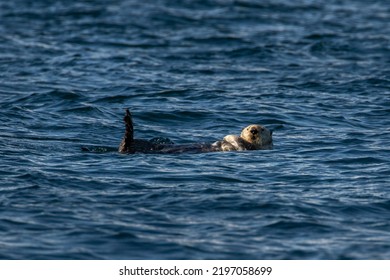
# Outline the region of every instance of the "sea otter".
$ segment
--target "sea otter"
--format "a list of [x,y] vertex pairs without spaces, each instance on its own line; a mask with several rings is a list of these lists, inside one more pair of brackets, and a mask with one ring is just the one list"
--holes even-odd
[[131,112],[127,108],[124,119],[125,125],[125,133],[118,149],[120,153],[169,153],[192,152],[208,152],[231,151],[257,150],[262,149],[268,149],[272,147],[272,131],[261,125],[250,125],[243,129],[240,136],[234,135],[228,135],[223,138],[223,140],[212,143],[200,143],[184,145],[176,145],[168,139],[162,138],[155,138],[151,140],[134,139],[134,130]]

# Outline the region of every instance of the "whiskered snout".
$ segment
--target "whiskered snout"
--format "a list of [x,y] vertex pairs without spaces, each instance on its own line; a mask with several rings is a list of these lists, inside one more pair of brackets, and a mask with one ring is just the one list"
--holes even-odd
[[272,131],[271,131],[265,127],[260,125],[250,125],[242,130],[241,137],[252,145],[256,148],[258,149],[265,145],[268,145],[272,143]]

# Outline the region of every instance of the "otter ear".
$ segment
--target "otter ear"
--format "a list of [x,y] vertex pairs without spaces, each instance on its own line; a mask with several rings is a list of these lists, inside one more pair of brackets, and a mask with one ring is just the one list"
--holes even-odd
[[272,137],[273,131],[273,130],[270,130],[270,134]]

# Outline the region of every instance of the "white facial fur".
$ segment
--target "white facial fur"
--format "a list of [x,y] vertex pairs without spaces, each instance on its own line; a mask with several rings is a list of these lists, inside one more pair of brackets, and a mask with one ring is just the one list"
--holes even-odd
[[272,144],[272,132],[268,129],[266,127],[259,125],[250,125],[243,129],[241,133],[241,137],[246,141],[250,143],[257,149],[259,149],[265,146]]

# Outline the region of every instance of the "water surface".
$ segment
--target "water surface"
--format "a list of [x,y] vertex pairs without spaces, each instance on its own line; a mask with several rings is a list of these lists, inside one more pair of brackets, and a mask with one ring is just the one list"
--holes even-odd
[[[317,0],[167,1],[103,0],[75,1],[0,1],[0,259],[390,259],[390,253],[390,34],[390,6],[388,1]],[[122,117],[127,106],[133,111],[137,138],[168,137],[177,143],[212,142],[228,134],[236,134],[249,123],[260,123],[274,130],[274,148],[270,150],[232,153],[122,155],[115,151],[123,134]],[[104,147],[101,153],[82,153],[81,146]]]

